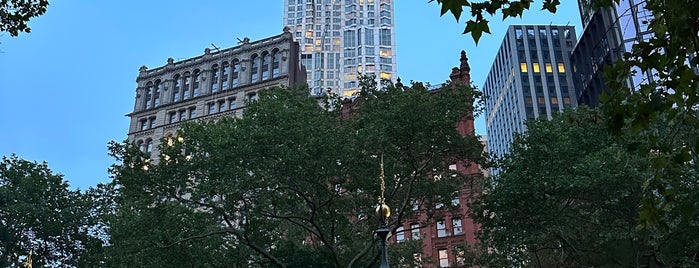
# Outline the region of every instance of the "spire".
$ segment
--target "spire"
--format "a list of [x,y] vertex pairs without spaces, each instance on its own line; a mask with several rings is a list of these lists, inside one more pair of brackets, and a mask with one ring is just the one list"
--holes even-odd
[[465,51],[463,50],[461,51],[460,64],[460,69],[461,69],[463,73],[464,71],[468,72],[470,71],[470,67],[468,63],[468,58]]

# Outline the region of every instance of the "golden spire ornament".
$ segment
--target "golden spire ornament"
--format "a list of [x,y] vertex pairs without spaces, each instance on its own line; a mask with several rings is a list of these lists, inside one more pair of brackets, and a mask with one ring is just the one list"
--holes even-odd
[[32,260],[33,250],[30,250],[30,252],[25,261],[25,265],[24,263],[25,268],[32,268]]

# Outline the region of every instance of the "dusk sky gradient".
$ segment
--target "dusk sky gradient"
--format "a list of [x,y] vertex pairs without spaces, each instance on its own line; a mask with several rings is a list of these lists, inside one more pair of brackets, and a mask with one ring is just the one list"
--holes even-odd
[[[8,156],[14,153],[26,160],[47,162],[54,172],[63,174],[73,189],[84,189],[110,180],[107,169],[115,161],[107,155],[107,142],[126,140],[129,120],[125,115],[133,110],[138,69],[142,64],[152,68],[165,65],[168,57],[178,60],[198,56],[213,43],[222,49],[237,45],[237,38],[247,37],[256,40],[282,33],[283,24],[283,0],[240,1],[236,0],[198,1],[51,1],[46,14],[31,21],[32,33],[13,38],[6,33],[0,33],[0,155]],[[452,67],[459,65],[459,52],[464,49],[469,57],[473,84],[481,88],[508,26],[512,24],[544,24],[575,25],[578,37],[582,31],[576,0],[564,1],[555,15],[541,10],[541,1],[536,1],[523,17],[503,21],[501,13],[490,19],[491,35],[484,35],[477,47],[470,35],[462,35],[466,16],[458,23],[450,13],[440,18],[438,5],[424,0],[394,0],[398,76],[405,82],[412,80],[437,84],[447,80]],[[480,117],[476,122],[476,132],[482,136],[486,133],[484,121]]]

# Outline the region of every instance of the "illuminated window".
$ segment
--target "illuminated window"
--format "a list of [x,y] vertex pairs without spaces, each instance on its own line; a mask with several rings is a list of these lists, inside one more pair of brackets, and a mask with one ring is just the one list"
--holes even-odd
[[520,63],[520,68],[521,72],[526,73],[528,71],[527,68],[527,63]]
[[392,75],[389,73],[381,72],[380,74],[380,78],[383,79],[391,79]]
[[565,72],[565,68],[563,63],[559,63],[557,64],[558,70],[559,73],[563,73]]
[[538,104],[544,104],[545,101],[544,97],[538,97]]
[[564,101],[563,99],[564,104],[568,105],[572,102],[571,101],[569,97],[564,97]]
[[545,71],[548,73],[552,73],[552,64],[550,63],[545,63]]
[[558,99],[555,97],[551,97],[551,104],[558,104]]
[[539,63],[533,63],[533,71],[537,73],[540,72],[540,68]]
[[439,265],[441,267],[448,267],[449,265],[448,255],[448,251],[445,249],[440,249],[439,251],[438,249]]

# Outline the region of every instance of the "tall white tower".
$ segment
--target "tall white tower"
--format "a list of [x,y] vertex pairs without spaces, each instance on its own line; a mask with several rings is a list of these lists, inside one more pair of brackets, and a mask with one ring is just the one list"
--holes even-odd
[[382,79],[396,80],[395,32],[393,10],[394,0],[284,0],[284,25],[289,27],[301,49],[300,62],[306,67],[308,82],[312,94],[317,95],[329,91],[346,96],[356,93],[359,88],[358,74],[367,75],[376,75],[378,83]]

